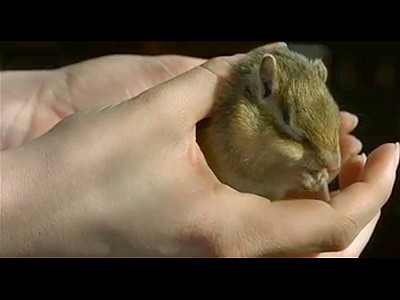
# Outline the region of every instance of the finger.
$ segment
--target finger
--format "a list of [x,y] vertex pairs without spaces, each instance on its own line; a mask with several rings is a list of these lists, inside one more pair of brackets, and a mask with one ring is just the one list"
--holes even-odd
[[339,183],[340,189],[344,189],[357,181],[361,173],[367,159],[366,154],[361,154],[363,155],[358,155],[349,160],[343,165],[339,174]]
[[306,258],[325,258],[344,257],[348,258],[351,257],[355,257],[355,258],[359,257],[370,239],[374,231],[378,221],[380,217],[380,211],[368,224],[368,225],[363,228],[358,236],[354,240],[349,247],[342,251],[333,252],[311,253],[303,255],[299,257]]
[[[164,123],[168,123],[180,129],[186,129],[191,127],[206,116],[212,108],[218,93],[218,89],[232,72],[233,65],[243,55],[236,55],[229,57],[221,57],[213,59],[180,75],[169,80],[146,91],[137,97],[129,101],[130,104],[137,105],[137,102],[145,102],[154,113],[156,119],[164,120]],[[165,118],[172,120],[169,123]]]
[[356,154],[358,154],[362,149],[362,144],[360,140],[353,136],[348,133],[352,132],[358,124],[358,117],[346,111],[342,111],[340,114],[341,121],[340,134],[340,141],[339,141],[341,153],[342,161],[345,162]]
[[318,257],[323,258],[326,257],[336,257],[357,258],[359,257],[370,240],[373,233],[380,218],[381,212],[379,211],[377,215],[365,226],[354,240],[345,250],[337,252],[325,252],[315,256]]
[[338,232],[340,236],[336,237],[344,243],[350,242],[368,222],[372,219],[388,200],[393,188],[396,176],[396,172],[399,161],[399,151],[398,145],[390,144],[385,144],[374,150],[369,156],[359,177],[359,181],[343,189],[341,193],[332,199],[331,205],[337,212],[341,216],[341,220],[338,224]]
[[381,212],[380,214],[380,210],[377,215],[364,227],[354,241],[350,245],[349,247],[342,251],[341,251],[340,255],[343,257],[359,257],[364,249],[368,243],[373,233],[380,218]]
[[[398,150],[391,144],[386,144],[373,151],[368,159],[360,177],[361,182],[351,185],[331,200],[332,206],[317,200],[294,200],[276,201],[271,203],[263,198],[252,195],[230,192],[226,192],[224,208],[218,215],[220,219],[216,221],[223,228],[223,232],[217,230],[217,236],[224,236],[224,240],[218,239],[221,256],[266,256],[301,255],[329,251],[339,251],[347,248],[354,239],[379,211],[387,200],[393,186],[399,157]],[[227,219],[226,205],[230,206],[230,213]]]
[[368,243],[373,233],[380,218],[381,212],[380,214],[380,210],[377,215],[364,227],[356,238],[351,245],[340,253],[342,257],[359,257],[364,249]]
[[359,120],[357,116],[348,112],[344,111],[343,110],[340,114],[341,122],[340,133],[344,135],[348,134],[354,130],[358,124]]
[[360,140],[355,137],[351,135],[343,135],[341,136],[340,137],[340,147],[342,159],[343,163],[344,163],[355,155],[359,153],[362,149],[363,146]]
[[[155,107],[154,111],[158,111],[163,115],[159,117],[165,117],[172,118],[179,128],[185,128],[192,127],[207,116],[213,107],[215,101],[220,92],[220,88],[224,85],[231,75],[234,66],[239,60],[245,56],[244,54],[238,54],[236,55],[214,58],[194,68],[183,74],[153,88],[140,95],[142,99],[151,99],[151,105]],[[275,44],[264,46],[268,48],[282,47],[285,43],[273,43]],[[168,101],[164,100],[168,96]]]
[[217,240],[218,247],[220,256],[235,257],[276,257],[299,256],[326,251],[332,251],[336,250],[331,238],[337,219],[334,210],[324,202],[316,200],[290,200],[270,202],[255,195],[242,195],[235,197],[231,195],[229,205],[231,214],[236,211],[230,218],[226,219],[226,211],[219,214],[219,221],[224,229],[224,233],[216,231],[219,236],[224,236],[223,240]]

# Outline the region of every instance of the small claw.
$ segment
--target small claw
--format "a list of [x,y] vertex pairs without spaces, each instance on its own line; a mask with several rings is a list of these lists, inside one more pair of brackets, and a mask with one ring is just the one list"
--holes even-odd
[[324,182],[321,187],[321,188],[318,192],[318,197],[322,199],[324,201],[328,203],[332,200],[331,199],[329,188],[327,181],[324,181]]

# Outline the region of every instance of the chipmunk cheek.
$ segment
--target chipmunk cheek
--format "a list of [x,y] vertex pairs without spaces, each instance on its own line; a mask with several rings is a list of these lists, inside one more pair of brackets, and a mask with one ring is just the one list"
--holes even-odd
[[328,172],[329,174],[333,174],[338,173],[340,168],[342,164],[342,160],[340,150],[338,146],[337,149],[333,151],[329,151],[325,150],[321,151],[319,156],[320,156],[321,167],[325,168]]
[[289,145],[289,147],[284,147],[284,152],[285,156],[286,156],[293,161],[296,162],[302,161],[305,156],[305,150],[302,144],[300,143],[294,142]]

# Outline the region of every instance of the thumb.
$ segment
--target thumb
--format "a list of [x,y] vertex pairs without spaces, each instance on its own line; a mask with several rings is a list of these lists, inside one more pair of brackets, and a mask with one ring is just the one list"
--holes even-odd
[[221,189],[218,205],[222,208],[217,212],[218,219],[213,223],[221,225],[216,233],[220,256],[295,256],[330,251],[340,251],[345,250],[364,228],[379,212],[388,199],[396,178],[396,171],[399,161],[399,151],[397,146],[387,144],[381,146],[373,151],[367,161],[358,182],[346,188],[332,200],[332,206],[322,201],[306,199],[288,200],[271,202],[255,195],[239,193],[229,188]]
[[231,72],[235,63],[239,60],[242,55],[236,55],[232,56],[215,58],[176,77],[144,92],[139,97],[149,105],[149,109],[160,114],[159,118],[179,128],[192,128],[196,123],[204,118],[208,115],[212,108],[221,86],[226,80]]
[[[149,105],[155,108],[151,110],[162,112],[163,117],[166,117],[172,120],[171,124],[176,124],[181,127],[190,128],[208,115],[212,108],[214,103],[218,96],[220,87],[228,80],[232,73],[234,67],[245,54],[237,54],[230,56],[223,56],[211,59],[203,64],[188,71],[166,82],[146,91],[139,96],[147,100]],[[265,48],[286,47],[286,43],[275,43],[273,44],[265,45]],[[177,118],[181,122],[176,122]]]

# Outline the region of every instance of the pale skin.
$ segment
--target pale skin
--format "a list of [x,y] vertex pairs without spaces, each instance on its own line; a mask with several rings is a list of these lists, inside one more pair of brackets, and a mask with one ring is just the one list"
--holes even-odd
[[348,113],[342,112],[341,149],[345,164],[340,175],[341,190],[334,193],[330,203],[309,199],[272,202],[254,195],[240,193],[220,183],[208,167],[195,140],[195,124],[208,115],[215,98],[214,93],[240,55],[218,58],[206,62],[200,59],[174,56],[146,57],[128,55],[105,57],[50,71],[5,72],[1,73],[1,150],[1,256],[167,256],[216,257],[335,256],[358,257],[374,231],[382,207],[388,199],[393,187],[400,153],[394,144],[385,144],[374,150],[367,158],[359,154],[362,144],[350,133],[357,126],[357,118]]

